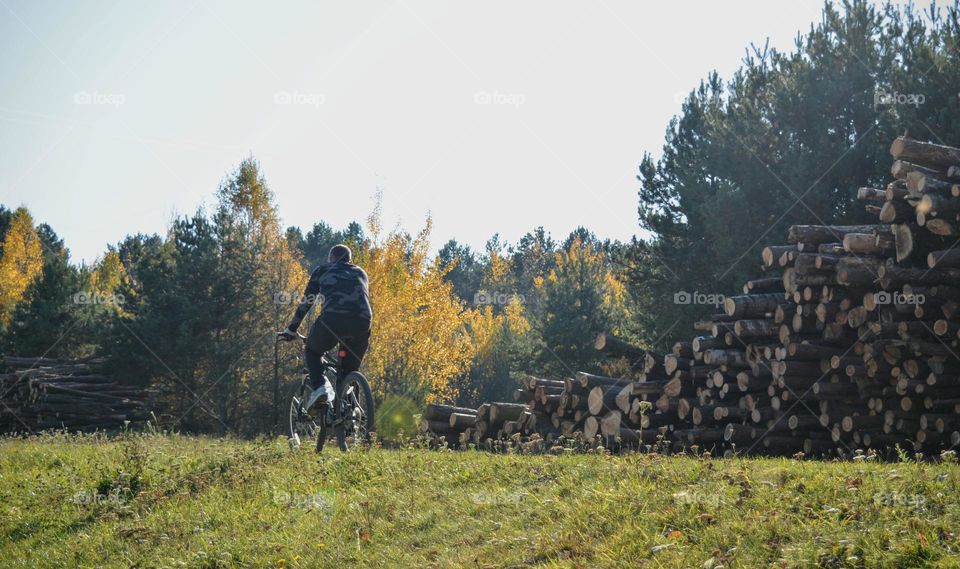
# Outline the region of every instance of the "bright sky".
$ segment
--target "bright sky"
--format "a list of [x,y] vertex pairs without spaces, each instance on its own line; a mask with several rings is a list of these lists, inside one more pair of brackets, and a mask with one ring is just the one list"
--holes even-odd
[[479,249],[494,232],[511,243],[539,224],[559,239],[580,224],[602,237],[628,239],[638,231],[635,171],[645,150],[659,155],[665,129],[684,95],[714,68],[729,78],[751,42],[791,49],[795,35],[821,16],[821,0],[721,2],[541,1],[242,2],[226,0],[61,2],[29,0],[0,0],[0,202],[12,208],[23,204],[65,238],[74,262],[91,261],[127,234],[163,232],[172,218],[211,204],[218,182],[248,154],[259,158],[286,225],[309,226],[321,219],[338,228],[368,215],[378,188],[382,189],[385,223],[415,231],[433,215],[435,249],[452,237]]

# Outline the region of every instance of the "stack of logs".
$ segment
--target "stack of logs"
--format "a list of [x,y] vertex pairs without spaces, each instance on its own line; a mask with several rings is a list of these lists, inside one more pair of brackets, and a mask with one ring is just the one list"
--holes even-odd
[[622,447],[668,440],[675,448],[692,447],[763,454],[849,455],[856,449],[902,449],[932,453],[960,444],[960,252],[960,237],[960,149],[898,137],[891,146],[893,180],[884,188],[861,188],[856,195],[877,223],[845,226],[799,225],[789,228],[788,244],[764,248],[761,268],[772,275],[746,282],[742,295],[723,298],[722,312],[695,326],[704,335],[674,345],[668,354],[659,356],[602,333],[594,345],[613,357],[626,358],[636,378],[628,380],[581,373],[563,380],[531,378],[516,393],[517,404],[495,403],[447,412],[442,428],[430,421],[421,428],[444,434],[454,444],[537,434],[543,438],[580,437]]
[[148,416],[141,395],[142,389],[121,384],[103,373],[101,359],[91,359],[74,361],[38,358],[23,358],[8,356],[2,360],[7,373],[0,373],[0,432],[29,432],[47,429],[66,429],[72,431],[114,430],[128,424],[146,420]]
[[443,405],[428,405],[421,419],[420,430],[444,437],[452,446],[480,445],[489,440],[526,440],[532,436],[549,441],[565,438],[578,438],[589,441],[602,436],[621,445],[637,446],[641,443],[652,444],[660,433],[652,428],[670,425],[669,402],[663,410],[653,408],[653,401],[665,402],[671,390],[680,392],[680,380],[669,380],[667,371],[656,356],[607,334],[600,334],[594,346],[614,358],[625,357],[637,374],[637,379],[621,379],[580,372],[575,377],[561,380],[528,377],[514,394],[515,402],[495,402],[482,404],[477,410]]

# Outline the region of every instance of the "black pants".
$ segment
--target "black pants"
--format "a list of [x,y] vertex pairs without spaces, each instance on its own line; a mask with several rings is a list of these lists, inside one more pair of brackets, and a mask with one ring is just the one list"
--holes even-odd
[[323,372],[322,355],[339,344],[345,347],[346,355],[341,362],[343,376],[359,369],[369,344],[371,322],[368,319],[339,315],[321,315],[313,324],[307,338],[305,358],[310,378],[311,387],[315,389],[323,384]]

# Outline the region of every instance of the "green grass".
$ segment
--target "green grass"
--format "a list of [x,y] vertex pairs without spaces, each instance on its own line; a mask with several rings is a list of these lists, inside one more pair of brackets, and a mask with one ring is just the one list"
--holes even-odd
[[332,448],[318,456],[307,449],[289,450],[284,440],[257,442],[171,436],[133,435],[119,438],[51,436],[0,440],[0,567],[506,567],[960,567],[960,468],[952,464],[796,461],[788,459],[713,459],[643,455],[608,456],[599,454],[527,455],[417,450],[369,450],[343,454]]

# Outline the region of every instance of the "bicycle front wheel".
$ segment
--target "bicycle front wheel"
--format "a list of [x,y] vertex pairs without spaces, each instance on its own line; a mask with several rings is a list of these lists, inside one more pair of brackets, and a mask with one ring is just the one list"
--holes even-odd
[[372,392],[367,379],[359,372],[351,372],[340,383],[337,395],[337,404],[340,410],[339,420],[335,430],[338,445],[342,451],[346,451],[355,446],[369,441],[370,434],[374,427],[374,402]]

